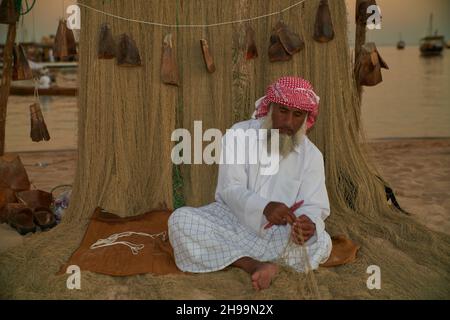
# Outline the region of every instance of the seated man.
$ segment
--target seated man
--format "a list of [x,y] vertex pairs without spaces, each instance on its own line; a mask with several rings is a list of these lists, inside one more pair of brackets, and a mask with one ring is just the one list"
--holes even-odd
[[[319,97],[315,94],[309,82],[297,77],[283,77],[267,88],[267,94],[256,102],[255,119],[235,124],[231,129],[279,129],[279,162],[278,171],[271,175],[262,175],[258,165],[250,164],[220,164],[218,182],[215,197],[216,201],[200,208],[184,207],[175,210],[169,220],[169,238],[173,247],[177,266],[183,271],[196,273],[220,270],[230,265],[243,269],[251,275],[253,286],[256,290],[268,288],[278,269],[274,261],[280,259],[300,272],[306,271],[307,266],[314,269],[327,260],[331,252],[331,238],[325,230],[324,221],[330,214],[328,195],[325,184],[324,166],[322,154],[318,149],[306,136],[306,131],[312,127],[318,114]],[[296,250],[295,246],[288,246],[290,238],[297,244],[305,244],[307,256],[302,256],[302,250]],[[266,147],[269,151],[268,144],[272,135],[268,135]]]

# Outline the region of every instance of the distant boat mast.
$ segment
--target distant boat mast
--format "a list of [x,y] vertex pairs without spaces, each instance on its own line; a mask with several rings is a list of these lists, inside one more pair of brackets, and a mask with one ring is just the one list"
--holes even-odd
[[429,19],[429,25],[428,34],[426,35],[431,36],[433,33],[433,13],[431,13]]
[[433,36],[433,13],[430,14],[429,23],[428,33],[421,41],[420,50],[423,56],[436,56],[441,55],[444,45],[444,36],[438,34],[437,29]]
[[404,49],[406,44],[405,43],[402,38],[402,33],[399,33],[399,41],[397,43],[397,49],[401,50]]

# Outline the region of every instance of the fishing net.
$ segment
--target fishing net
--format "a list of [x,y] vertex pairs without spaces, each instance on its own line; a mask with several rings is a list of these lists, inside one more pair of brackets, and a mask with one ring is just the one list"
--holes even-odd
[[[78,167],[70,206],[60,225],[45,233],[33,235],[0,257],[0,296],[8,298],[98,298],[237,299],[300,299],[313,297],[317,290],[323,299],[368,298],[449,298],[450,237],[430,230],[388,206],[383,186],[377,178],[378,172],[371,164],[360,128],[360,103],[352,73],[353,67],[347,39],[347,14],[344,0],[328,1],[335,34],[333,41],[320,43],[313,40],[315,21],[319,0],[307,0],[302,4],[282,14],[283,21],[303,38],[306,46],[289,61],[270,63],[267,54],[270,33],[281,17],[277,15],[250,22],[256,34],[254,40],[259,50],[258,59],[246,60],[246,23],[207,28],[175,29],[145,25],[111,18],[81,6],[83,25],[81,29],[79,83]],[[269,289],[254,293],[248,274],[235,268],[209,274],[155,276],[150,274],[119,278],[82,271],[81,290],[68,290],[66,286],[67,275],[55,275],[61,266],[79,246],[93,210],[98,206],[127,216],[143,213],[163,202],[172,203],[172,171],[170,134],[175,127],[183,127],[193,132],[193,120],[203,120],[203,129],[218,128],[223,131],[236,121],[248,119],[254,110],[254,101],[263,94],[267,85],[283,75],[299,75],[310,81],[321,98],[320,113],[316,125],[308,135],[324,155],[331,214],[325,224],[330,235],[343,234],[362,247],[355,262],[334,268],[319,268],[314,274],[318,289],[306,290],[305,275],[294,273],[283,266]],[[232,20],[275,12],[296,2],[292,0],[175,1],[115,1],[83,0],[82,2],[98,9],[131,18],[175,24],[201,24]],[[91,35],[106,21],[114,34],[131,33],[141,54],[142,66],[130,69],[116,67],[113,60],[97,60],[97,39]],[[183,197],[189,205],[202,205],[212,201],[215,188],[217,167],[204,165],[181,166]],[[170,31],[174,33],[172,39],[180,74],[180,87],[164,85],[160,80],[160,62],[163,37]],[[369,290],[366,285],[369,265],[378,265],[381,271],[381,290]],[[199,43],[199,39],[206,39],[216,68],[215,73],[209,73],[205,67]]]

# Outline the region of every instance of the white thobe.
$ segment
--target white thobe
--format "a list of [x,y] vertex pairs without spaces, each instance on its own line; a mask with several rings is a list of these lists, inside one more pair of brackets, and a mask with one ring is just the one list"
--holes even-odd
[[[182,271],[197,272],[204,272],[220,270],[238,259],[247,256],[263,261],[272,261],[278,259],[283,254],[288,257],[286,262],[299,271],[305,271],[304,259],[309,259],[311,267],[315,269],[328,258],[331,252],[331,240],[325,229],[324,221],[330,214],[329,202],[325,182],[324,164],[322,155],[318,148],[305,136],[302,142],[286,158],[280,157],[278,173],[271,175],[261,175],[261,164],[220,164],[218,181],[215,197],[216,202],[200,208],[183,207],[175,210],[169,221],[169,238],[173,247],[177,265]],[[263,228],[268,222],[262,211],[270,201],[282,202],[289,207],[303,199],[303,205],[294,212],[296,216],[306,215],[315,223],[316,232],[306,243],[308,257],[302,257],[300,251],[290,254],[284,253],[289,237],[291,226],[276,225],[268,229]],[[262,120],[250,120],[235,124],[231,129],[261,129]]]

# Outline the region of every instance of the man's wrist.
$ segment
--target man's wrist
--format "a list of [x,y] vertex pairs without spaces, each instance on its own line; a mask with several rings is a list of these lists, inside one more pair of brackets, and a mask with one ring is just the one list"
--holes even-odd
[[269,205],[273,202],[268,202],[265,206],[263,210],[263,214],[267,219],[267,215],[269,212],[269,207],[268,209]]

